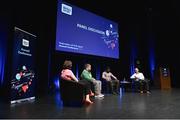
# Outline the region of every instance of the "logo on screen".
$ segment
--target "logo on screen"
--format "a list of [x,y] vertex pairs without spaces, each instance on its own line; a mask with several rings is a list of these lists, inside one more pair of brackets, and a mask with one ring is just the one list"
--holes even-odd
[[105,32],[105,35],[102,36],[102,38],[107,46],[107,47],[112,49],[112,50],[116,47],[118,43],[118,39],[119,35],[118,36],[118,31],[115,29],[114,28],[112,24],[110,24],[108,28]]
[[67,15],[72,15],[72,7],[68,5],[64,4],[62,4],[62,8],[61,9],[62,13],[69,14]]
[[29,47],[29,41],[25,39],[22,40],[22,45],[26,47]]

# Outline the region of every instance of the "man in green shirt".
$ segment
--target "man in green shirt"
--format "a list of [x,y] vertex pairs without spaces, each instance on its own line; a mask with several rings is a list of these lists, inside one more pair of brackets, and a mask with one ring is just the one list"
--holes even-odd
[[89,64],[85,64],[85,69],[83,71],[81,75],[81,79],[86,80],[93,83],[93,84],[95,88],[95,97],[104,97],[103,93],[102,95],[101,92],[101,86],[102,84],[100,80],[96,80],[96,79],[92,77],[91,70],[91,65]]

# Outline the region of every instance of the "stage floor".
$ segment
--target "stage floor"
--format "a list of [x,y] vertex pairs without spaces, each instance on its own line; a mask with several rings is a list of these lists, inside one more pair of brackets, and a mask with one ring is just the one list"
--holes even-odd
[[104,99],[95,99],[94,104],[88,106],[78,107],[64,107],[62,106],[62,102],[60,100],[60,96],[58,93],[53,95],[49,95],[39,98],[38,98],[34,101],[29,102],[25,103],[21,103],[12,105],[6,103],[0,102],[0,118],[47,118],[74,118],[72,119],[78,118],[76,119],[83,118],[104,118],[102,119],[125,118],[129,119],[132,118],[138,118],[136,119],[142,118],[146,119],[147,118],[155,118],[159,119],[161,118],[165,119],[174,118],[180,118],[180,89],[173,89],[170,91],[152,90],[152,94],[150,95],[137,93],[125,92],[118,96],[112,95],[105,95]]

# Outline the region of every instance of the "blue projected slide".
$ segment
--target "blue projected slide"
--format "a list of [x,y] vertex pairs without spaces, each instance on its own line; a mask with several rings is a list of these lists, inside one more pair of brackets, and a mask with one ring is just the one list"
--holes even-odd
[[61,51],[77,53],[92,55],[114,58],[118,59],[119,57],[119,39],[118,28],[118,24],[114,22],[104,18],[96,15],[87,11],[65,2],[60,2],[60,0],[59,0],[58,4],[57,19],[56,43],[56,50]]

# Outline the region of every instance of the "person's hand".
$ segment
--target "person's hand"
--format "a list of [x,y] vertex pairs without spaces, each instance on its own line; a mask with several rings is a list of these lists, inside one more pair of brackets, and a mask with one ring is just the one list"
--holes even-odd
[[73,80],[75,82],[79,82],[77,80]]

